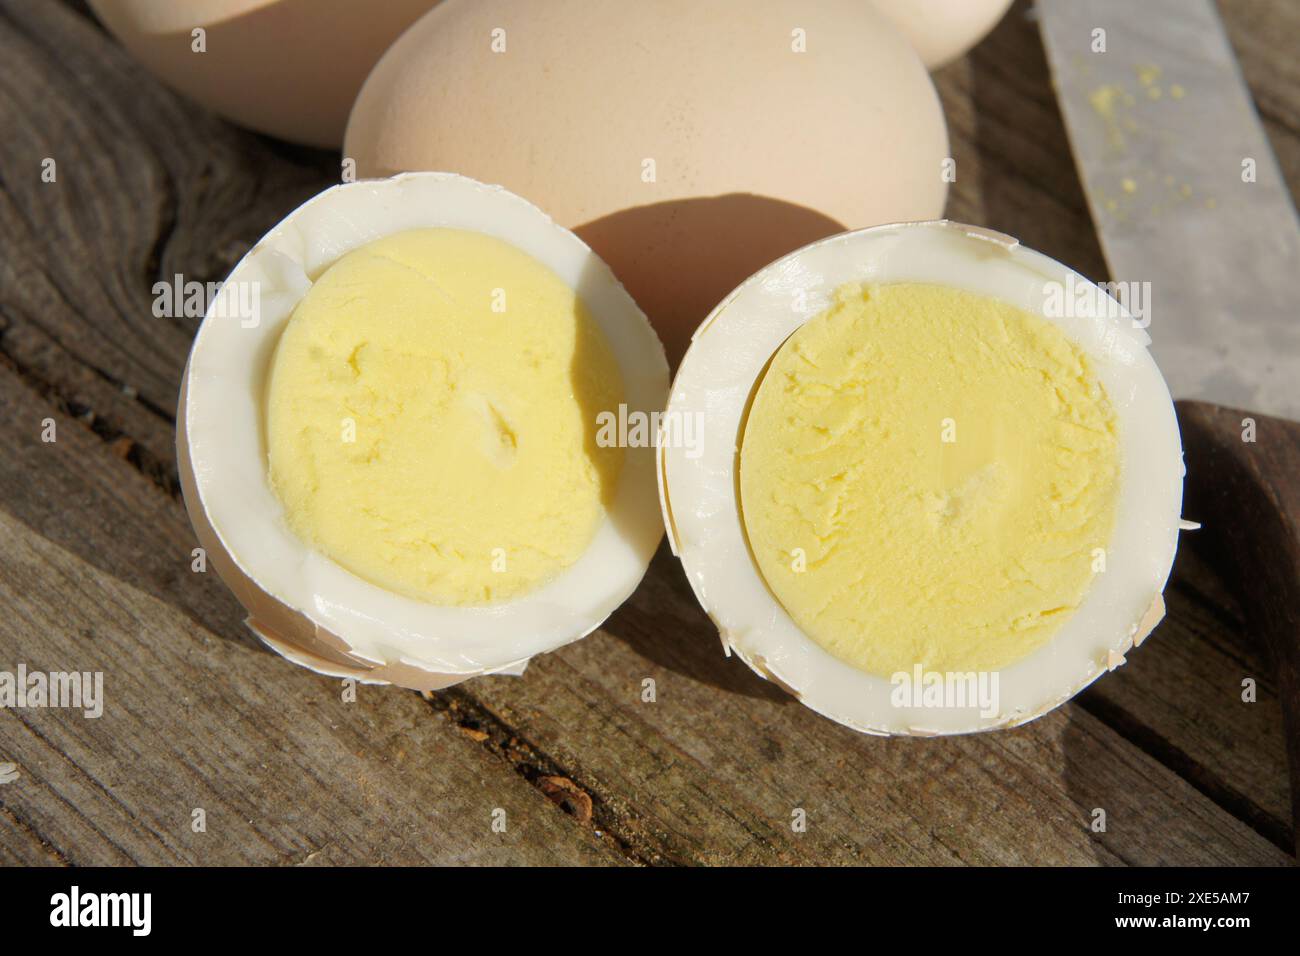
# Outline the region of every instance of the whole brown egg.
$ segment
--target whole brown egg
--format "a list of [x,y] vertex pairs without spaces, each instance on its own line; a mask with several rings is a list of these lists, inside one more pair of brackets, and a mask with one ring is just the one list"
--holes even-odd
[[267,134],[308,145],[339,148],[350,109],[369,70],[402,31],[437,4],[438,0],[194,0],[89,0],[96,15],[142,65],[172,88],[236,123]]
[[368,77],[349,119],[344,151],[363,178],[411,170],[443,170],[502,185],[532,201],[579,235],[610,265],[654,323],[674,364],[700,321],[739,282],[771,260],[824,235],[883,222],[940,217],[952,168],[942,112],[925,66],[900,32],[864,0],[823,0],[814,4],[781,0],[645,0],[641,2],[444,0],[397,40]]

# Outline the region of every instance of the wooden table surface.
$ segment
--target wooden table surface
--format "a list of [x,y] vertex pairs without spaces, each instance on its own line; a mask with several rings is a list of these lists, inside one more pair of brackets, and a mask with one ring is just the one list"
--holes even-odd
[[[0,669],[103,671],[106,706],[99,720],[58,709],[0,709],[0,763],[16,764],[16,779],[0,778],[0,861],[13,864],[233,863],[850,864],[1284,864],[1294,861],[1282,724],[1271,667],[1193,536],[1186,536],[1166,598],[1170,615],[1129,663],[1065,706],[1018,730],[950,739],[864,738],[821,718],[721,653],[716,634],[665,547],[633,598],[590,638],[534,661],[523,678],[485,677],[435,695],[365,686],[348,702],[338,681],[300,670],[263,649],[243,627],[241,609],[214,574],[190,571],[193,538],[179,492],[173,449],[177,387],[197,320],[153,317],[151,285],[160,278],[218,280],[269,226],[338,177],[338,155],[292,147],[245,132],[194,108],[141,71],[79,4],[0,1]],[[1097,279],[1106,277],[1036,33],[1022,1],[972,55],[937,74],[959,172],[947,214],[1001,230]],[[1300,6],[1289,0],[1223,0],[1222,13],[1292,190],[1300,183]],[[43,159],[57,160],[57,183],[42,182]],[[644,678],[657,681],[657,702],[640,701]],[[1244,679],[1257,681],[1258,701],[1242,701]],[[806,811],[807,832],[791,830],[795,809]],[[57,442],[41,441],[47,419],[55,421]],[[1105,832],[1094,832],[1094,810],[1105,810]]]

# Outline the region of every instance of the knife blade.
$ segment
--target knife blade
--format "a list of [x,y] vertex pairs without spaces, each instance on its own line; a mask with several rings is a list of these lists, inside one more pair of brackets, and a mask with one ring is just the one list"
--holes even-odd
[[1037,18],[1072,149],[1113,282],[1141,296],[1154,356],[1176,398],[1201,400],[1293,419],[1300,418],[1300,311],[1295,298],[1300,271],[1300,231],[1296,211],[1212,0],[1037,0]]

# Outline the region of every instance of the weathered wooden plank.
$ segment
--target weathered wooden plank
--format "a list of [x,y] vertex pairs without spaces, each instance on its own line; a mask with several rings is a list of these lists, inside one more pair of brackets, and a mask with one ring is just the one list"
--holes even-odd
[[66,864],[51,847],[46,844],[28,827],[2,806],[4,801],[0,800],[0,866],[57,866]]
[[[1283,718],[1273,666],[1260,643],[1251,639],[1236,612],[1214,598],[1213,574],[1198,560],[1195,536],[1182,545],[1172,587],[1166,592],[1168,618],[1121,670],[1090,688],[1080,700],[1083,707],[1165,763],[1206,794],[1285,849],[1293,844]],[[1244,702],[1242,681],[1247,678],[1255,680],[1256,701]]]
[[[181,503],[138,474],[129,463],[117,458],[87,427],[58,413],[19,382],[12,373],[0,367],[0,505],[40,533],[110,574],[186,612],[208,630],[255,646],[257,642],[240,627],[242,609],[213,573],[196,574],[190,570],[191,550],[198,545],[184,518]],[[47,419],[55,421],[55,442],[41,441]]]
[[[337,682],[271,667],[253,649],[217,639],[160,602],[103,574],[50,544],[7,515],[0,514],[6,548],[0,559],[0,602],[9,612],[0,624],[0,647],[32,669],[98,671],[104,674],[105,711],[97,720],[61,709],[8,710],[0,720],[0,744],[24,775],[0,794],[5,808],[58,848],[59,856],[73,863],[595,863],[621,860],[613,847],[559,813],[545,798],[470,742],[440,728],[417,697],[362,688],[357,704],[343,703]],[[206,812],[206,832],[194,833],[190,822],[197,807]],[[227,681],[226,674],[257,671],[258,680]],[[493,832],[494,812],[505,811],[505,832]]]
[[1218,5],[1228,33],[1269,138],[1294,198],[1300,195],[1300,62],[1296,55],[1296,39],[1300,34],[1300,6],[1281,0],[1220,0]]
[[[34,708],[6,710],[0,718],[0,749],[21,767],[22,777],[0,791],[4,811],[54,846],[57,859],[79,864],[160,863],[608,863],[622,860],[613,846],[567,819],[541,795],[469,741],[443,731],[413,695],[361,689],[358,703],[343,703],[338,682],[267,666],[262,654],[212,636],[159,601],[112,578],[47,542],[8,515],[0,512],[0,531],[7,543],[0,560],[0,640],[11,674],[22,661],[30,670],[102,672],[105,712],[97,720],[68,710]],[[261,670],[257,680],[229,681],[225,675]],[[193,832],[193,814],[202,809],[206,832]],[[494,813],[505,812],[505,830],[493,832]]]

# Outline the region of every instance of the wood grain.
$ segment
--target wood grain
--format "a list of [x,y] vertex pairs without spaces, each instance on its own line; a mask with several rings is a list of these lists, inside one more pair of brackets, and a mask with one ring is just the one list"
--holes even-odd
[[1194,401],[1177,402],[1186,456],[1197,468],[1187,485],[1187,501],[1221,519],[1206,529],[1206,537],[1215,543],[1220,563],[1241,596],[1247,622],[1269,647],[1289,745],[1293,820],[1300,819],[1300,423]]
[[[724,656],[675,562],[662,550],[639,592],[592,638],[534,662],[524,678],[483,678],[425,701],[404,691],[363,687],[358,704],[343,704],[338,683],[299,670],[264,651],[241,628],[242,612],[214,576],[189,571],[192,537],[179,500],[172,452],[175,393],[196,322],[151,315],[152,282],[175,275],[216,280],[269,225],[336,178],[337,155],[288,147],[233,128],[169,93],[140,70],[82,11],[59,4],[0,3],[0,121],[0,236],[0,536],[0,666],[102,667],[113,709],[97,722],[56,711],[0,712],[0,758],[20,763],[20,780],[0,787],[0,863],[173,862],[1089,863],[1285,863],[1291,841],[1275,689],[1265,676],[1253,711],[1228,692],[1241,673],[1271,673],[1210,563],[1180,559],[1167,621],[1126,667],[1070,705],[1014,732],[938,741],[864,739],[818,717]],[[959,169],[948,214],[1004,230],[1094,277],[1104,273],[1034,28],[1020,3],[983,46],[937,76]],[[1297,182],[1295,66],[1284,39],[1242,2],[1224,9],[1235,42],[1258,62],[1246,66],[1290,182]],[[202,840],[188,828],[190,809],[206,806],[210,829]],[[493,835],[483,810],[505,807],[511,828]],[[42,158],[57,159],[59,182],[40,182]],[[44,418],[58,420],[58,442],[39,441]],[[1107,810],[1107,832],[1090,831],[1093,809]],[[807,833],[790,830],[796,807],[808,813]],[[645,679],[655,680],[656,702],[642,702]]]

